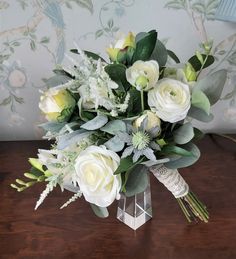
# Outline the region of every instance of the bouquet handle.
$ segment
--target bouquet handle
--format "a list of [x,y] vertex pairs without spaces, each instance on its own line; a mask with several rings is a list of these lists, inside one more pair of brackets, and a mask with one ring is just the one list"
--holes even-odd
[[173,195],[176,198],[179,205],[185,216],[189,222],[197,222],[199,219],[204,222],[207,223],[209,219],[209,214],[206,207],[197,197],[190,189],[189,186],[184,179],[180,174],[177,169],[169,169],[163,165],[156,165],[158,166],[153,166],[149,169],[153,174]]

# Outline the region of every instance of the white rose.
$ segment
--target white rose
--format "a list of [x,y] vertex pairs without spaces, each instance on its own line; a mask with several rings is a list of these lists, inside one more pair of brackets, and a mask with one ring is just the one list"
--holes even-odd
[[116,198],[119,199],[120,197],[119,192],[121,188],[121,179],[120,175],[114,175],[114,173],[118,167],[120,162],[120,158],[114,151],[108,150],[104,147],[90,146],[80,153],[76,160],[75,167],[77,177],[77,181],[82,192],[84,196],[87,201],[101,207],[106,207],[110,205]]
[[157,62],[153,60],[149,61],[139,61],[141,60],[137,61],[130,67],[126,70],[126,77],[128,82],[132,85],[136,87],[138,91],[142,90],[147,91],[154,87],[158,80],[159,76],[159,66]]
[[179,81],[172,79],[162,79],[156,84],[155,88],[148,92],[148,104],[153,112],[164,121],[167,121],[173,123],[181,120],[185,118],[188,112],[191,103],[189,86]]
[[[40,98],[39,107],[44,114],[45,114],[48,121],[57,121],[61,122],[67,120],[68,118],[72,113],[76,103],[75,100],[67,90],[56,90],[52,88],[44,92],[44,93]],[[63,110],[64,111],[67,110],[66,113],[63,114]]]

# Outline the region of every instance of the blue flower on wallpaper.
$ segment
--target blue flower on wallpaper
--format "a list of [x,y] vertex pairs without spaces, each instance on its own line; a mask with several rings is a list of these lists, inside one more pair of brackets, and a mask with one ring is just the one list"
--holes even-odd
[[43,1],[42,4],[43,9],[43,13],[51,20],[53,26],[55,27],[57,36],[57,40],[56,57],[56,63],[61,63],[64,57],[65,50],[66,46],[65,47],[64,31],[65,25],[63,15],[62,13],[60,4],[56,1]]
[[121,17],[125,15],[125,11],[124,7],[120,6],[119,6],[115,8],[115,14],[119,17]]

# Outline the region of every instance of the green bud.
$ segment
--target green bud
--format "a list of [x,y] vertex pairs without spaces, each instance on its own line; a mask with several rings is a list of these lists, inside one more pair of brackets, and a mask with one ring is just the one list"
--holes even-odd
[[38,178],[38,176],[33,175],[35,174],[28,173],[24,173],[24,176],[30,179],[37,180]]
[[21,185],[26,185],[24,186],[28,185],[23,181],[19,179],[16,179],[16,182]]
[[11,187],[15,189],[16,189],[20,188],[14,184],[10,184]]
[[197,77],[196,71],[194,70],[193,66],[189,63],[188,62],[185,66],[184,71],[187,81],[196,81]]
[[36,182],[34,181],[30,181],[32,182],[27,182],[26,185],[26,187],[30,187],[34,185]]
[[162,147],[166,145],[167,144],[164,139],[159,139],[156,141],[159,146]]
[[195,53],[197,57],[201,64],[202,66],[204,62],[202,54],[198,51],[195,52],[197,53]]
[[143,76],[139,76],[136,81],[135,83],[136,85],[142,87],[140,88],[145,88],[147,85],[149,81],[148,81],[147,77]]
[[43,175],[37,178],[38,183],[39,182],[43,182],[44,181],[46,177]]
[[22,188],[18,188],[17,191],[20,192],[24,191],[27,187],[20,187]]

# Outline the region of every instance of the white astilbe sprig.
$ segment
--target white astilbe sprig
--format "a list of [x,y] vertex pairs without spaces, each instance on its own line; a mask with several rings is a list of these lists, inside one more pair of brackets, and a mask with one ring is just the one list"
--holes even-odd
[[50,192],[52,192],[54,188],[58,184],[59,176],[57,175],[53,176],[52,176],[48,178],[47,177],[47,181],[49,181],[49,182],[46,186],[45,190],[41,193],[39,200],[38,200],[34,209],[37,210],[37,209],[43,202]]
[[66,54],[67,61],[68,59],[71,64],[66,67],[62,65],[62,69],[72,76],[74,78],[64,84],[51,88],[56,91],[64,89],[70,90],[72,92],[80,95],[82,106],[85,109],[97,109],[101,106],[110,112],[112,116],[118,116],[118,113],[124,113],[127,109],[130,96],[129,94],[126,95],[125,100],[121,100],[113,91],[119,87],[117,83],[111,80],[109,76],[105,70],[106,63],[101,59],[95,60],[87,56],[75,43],[77,50],[79,55],[74,58]]
[[82,196],[82,192],[78,191],[80,192],[75,193],[69,200],[60,207],[60,209],[62,209],[66,207],[71,203],[75,201]]

